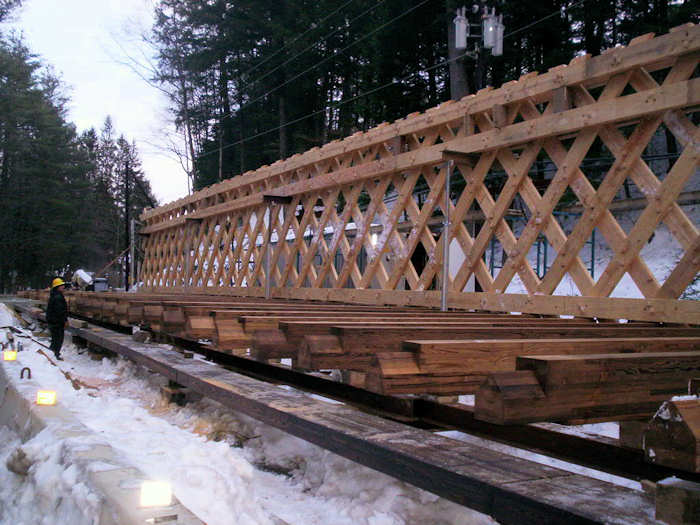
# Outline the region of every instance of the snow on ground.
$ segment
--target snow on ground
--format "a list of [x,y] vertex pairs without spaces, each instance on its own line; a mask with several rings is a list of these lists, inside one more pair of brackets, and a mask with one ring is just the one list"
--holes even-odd
[[[74,465],[67,464],[64,457],[68,449],[75,447],[84,447],[86,443],[68,443],[56,440],[51,430],[45,430],[23,445],[17,435],[7,427],[0,427],[0,475],[0,523],[10,525],[54,525],[59,524],[82,525],[94,525],[95,516],[99,513],[100,498],[82,481],[79,469]],[[33,465],[28,476],[20,476],[7,470],[6,461],[20,445]]]
[[[478,524],[495,523],[490,518],[374,471],[232,411],[215,402],[204,399],[184,407],[165,403],[158,389],[166,380],[121,359],[92,360],[69,342],[65,344],[59,370],[37,351],[41,346],[26,339],[26,350],[19,355],[23,365],[31,367],[33,378],[44,387],[57,390],[59,403],[127,460],[153,479],[169,481],[177,498],[208,525],[227,524],[272,524],[277,517],[290,524],[385,525],[414,524]],[[50,432],[44,431],[21,446],[36,462],[25,479],[7,470],[5,456],[19,445],[19,439],[6,428],[0,428],[0,437],[5,446],[0,449],[0,523],[32,525],[55,524],[55,517],[45,511],[37,512],[36,499],[49,498],[51,504],[69,506],[86,499],[70,493],[81,485],[74,471],[58,464],[62,446]],[[74,389],[61,371],[69,372],[73,378],[97,388]],[[83,524],[77,517],[67,523]]]
[[604,422],[602,423],[594,423],[574,426],[556,425],[557,429],[562,432],[583,437],[597,436],[601,436],[614,439],[619,439],[619,423],[615,422]]
[[4,304],[0,303],[0,344],[4,345],[7,343],[7,339],[6,330],[2,327],[7,327],[14,326],[18,322],[13,311]]

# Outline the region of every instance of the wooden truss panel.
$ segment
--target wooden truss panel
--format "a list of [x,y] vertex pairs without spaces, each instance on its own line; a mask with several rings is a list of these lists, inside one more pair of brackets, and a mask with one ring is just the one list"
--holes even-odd
[[[497,89],[489,89],[321,147],[210,187],[178,201],[143,213],[144,257],[140,278],[147,288],[201,290],[260,297],[269,283],[272,297],[438,306],[441,287],[447,291],[448,306],[589,316],[700,323],[699,303],[678,300],[700,271],[700,233],[691,216],[678,204],[679,195],[698,172],[700,146],[695,114],[700,103],[700,79],[696,76],[700,47],[700,28],[690,23],[658,38],[647,34],[597,57],[582,56],[543,74],[530,73]],[[667,275],[655,275],[642,257],[642,249],[663,223],[682,249],[680,259]],[[666,175],[655,173],[642,157],[657,130],[666,129],[679,143],[679,155]],[[620,190],[630,180],[645,196],[646,204],[635,224],[626,233],[614,215]],[[599,230],[612,252],[612,260],[595,280],[579,255],[594,230]],[[609,150],[613,164],[594,186],[582,165],[596,143]],[[554,263],[538,275],[534,268],[533,251],[541,238],[554,249]],[[609,297],[627,273],[644,299],[622,300]],[[554,214],[573,196],[582,212],[564,229]],[[498,244],[504,252],[504,266],[492,276],[484,258],[491,243]],[[554,169],[554,178],[535,180],[536,162],[544,156]],[[521,203],[524,228],[512,227],[507,220],[515,202]],[[448,242],[451,261],[447,282],[442,282],[444,244]],[[556,291],[568,282],[578,290],[579,298],[560,297]],[[446,158],[457,155],[449,189]],[[483,293],[464,291],[473,278]],[[290,203],[272,204],[268,196],[292,199]],[[493,184],[494,173],[503,173],[504,185]]]

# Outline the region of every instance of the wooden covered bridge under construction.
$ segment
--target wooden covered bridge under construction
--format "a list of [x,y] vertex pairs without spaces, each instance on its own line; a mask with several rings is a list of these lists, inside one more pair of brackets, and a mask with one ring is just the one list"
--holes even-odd
[[[539,449],[577,462],[575,448],[599,469],[634,471],[637,478],[659,479],[669,473],[697,481],[700,473],[700,400],[670,400],[700,386],[700,301],[680,299],[700,272],[699,214],[681,205],[679,198],[699,177],[700,27],[689,23],[662,36],[644,35],[595,57],[582,56],[542,74],[531,73],[513,81],[306,152],[215,185],[142,215],[142,249],[138,293],[69,293],[71,313],[112,327],[138,324],[183,346],[191,345],[259,375],[276,369],[279,381],[317,381],[320,371],[339,370],[342,380],[329,395],[345,393],[352,402],[407,421],[418,418]],[[590,504],[584,495],[592,486],[574,476],[560,478],[538,471],[530,477],[511,464],[511,479],[494,458],[484,480],[470,482],[470,494],[444,488],[433,491],[509,522],[557,521],[551,516],[617,520],[626,510],[612,501]],[[227,394],[240,396],[238,407],[335,451],[401,478],[380,449],[370,461],[344,440],[342,448],[305,426],[246,404],[244,394],[229,385]],[[611,447],[554,437],[529,423],[621,421],[621,443]],[[441,468],[415,471],[402,477],[428,489],[470,469],[452,467],[445,443],[415,440],[407,430],[404,448],[391,454],[444,454]],[[655,274],[644,256],[644,247],[661,230],[671,235],[683,253],[665,275]],[[662,131],[675,140],[678,152],[663,173],[653,172],[643,153]],[[585,250],[594,231],[610,246],[611,259],[593,276]],[[643,197],[633,225],[624,229],[615,213],[630,187]],[[590,179],[583,162],[592,150],[610,154],[610,166],[599,181]],[[225,381],[190,379],[183,367],[170,378],[213,395]],[[323,418],[307,406],[279,408],[275,409],[318,424]],[[180,356],[139,358],[141,362],[162,372]],[[502,268],[489,267],[484,255],[495,246],[503,255]],[[615,292],[621,282],[633,283],[639,298],[622,298]],[[552,502],[557,493],[576,486],[581,500]],[[538,242],[553,254],[546,268],[536,267]],[[479,489],[500,476],[512,485],[484,494]],[[475,394],[474,407],[456,403],[456,395]],[[357,438],[368,421],[357,420],[348,434]],[[506,217],[518,208],[522,223],[516,228]],[[676,418],[653,417],[663,403]],[[498,502],[509,501],[515,514],[509,516]],[[551,166],[547,177],[536,166]],[[98,338],[84,330],[78,337]],[[115,352],[124,342],[110,342]]]

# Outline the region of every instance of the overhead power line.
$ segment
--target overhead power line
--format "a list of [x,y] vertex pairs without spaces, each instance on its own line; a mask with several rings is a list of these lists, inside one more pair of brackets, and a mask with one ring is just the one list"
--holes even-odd
[[[298,53],[280,64],[260,77],[248,83],[248,86],[256,84],[276,71],[310,50],[316,46],[318,42],[314,42]],[[387,0],[381,0],[372,5],[367,9],[355,17],[348,21],[347,25],[350,26],[356,21],[383,4]],[[321,41],[325,41],[343,28],[340,27],[335,29],[320,39]],[[317,63],[314,68],[318,66]]]
[[[312,23],[308,29],[294,38],[292,40],[281,47],[276,51],[264,59],[257,63],[244,73],[242,74],[246,76],[279,54],[285,49],[291,46],[300,39],[319,27],[324,22],[339,12],[352,3],[357,0],[348,0],[348,1],[326,16],[318,21],[318,23]],[[269,71],[265,76],[270,75]]]
[[[331,55],[326,57],[312,66],[301,72],[291,78],[269,90],[263,94],[239,106],[238,111],[250,106],[256,102],[265,98],[292,82],[337,56],[362,41],[363,41],[392,23],[414,11],[431,0],[423,0],[423,1],[384,23],[370,32],[358,38],[346,46],[339,50],[335,50]],[[233,113],[232,112],[219,115],[220,120],[229,116]],[[387,0],[381,0],[381,3]]]
[[[531,23],[517,29],[505,35],[504,34],[504,39],[519,33],[539,24],[544,21],[557,15],[557,14],[561,14],[561,10],[557,10]],[[576,7],[584,2],[586,0],[580,0],[567,8],[567,9],[571,9]]]
[[[197,155],[197,160],[213,154],[218,154],[220,150],[227,149],[247,142],[282,129],[318,115],[325,112],[329,109],[335,109],[341,106],[377,92],[396,84],[401,83],[418,75],[444,66],[450,63],[461,59],[470,55],[469,51],[452,58],[444,60],[431,66],[422,69],[408,74],[403,77],[390,81],[384,84],[358,94],[354,96],[329,105],[321,109],[309,113],[286,123],[260,132],[231,143],[225,144],[214,150]],[[512,36],[522,31],[530,28],[562,12],[558,10],[533,22],[504,35],[504,39]],[[583,3],[586,0],[580,0],[568,7],[570,9]],[[412,10],[417,8],[430,0],[426,0],[412,9]],[[341,52],[358,42],[356,41],[341,50]],[[394,21],[397,17],[382,25],[383,27]],[[264,95],[265,96],[275,91],[273,90]],[[246,104],[246,106],[255,101],[255,100]],[[313,67],[316,67],[322,63],[320,63]],[[281,85],[274,89],[279,89]],[[407,14],[406,12],[399,16]],[[370,35],[365,35],[365,38]]]
[[[438,68],[467,56],[468,52],[453,58],[445,60],[416,72],[410,73],[405,76],[358,94],[354,96],[329,105],[326,107],[307,114],[277,127],[271,128],[240,140],[227,144],[223,145],[221,149],[226,149],[249,141],[279,130],[307,119],[325,112],[329,109],[334,109],[361,98],[372,94],[398,83],[402,82],[422,73]],[[219,152],[218,148],[215,150],[203,153],[196,158],[202,158]]]

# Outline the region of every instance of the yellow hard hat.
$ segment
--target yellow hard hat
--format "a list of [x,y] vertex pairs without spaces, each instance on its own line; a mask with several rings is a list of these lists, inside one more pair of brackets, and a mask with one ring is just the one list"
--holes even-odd
[[51,286],[52,289],[56,287],[61,285],[65,285],[65,282],[60,278],[56,278],[54,279],[53,280]]

